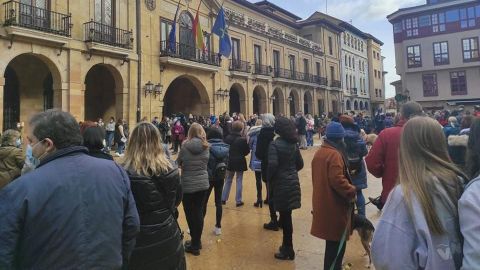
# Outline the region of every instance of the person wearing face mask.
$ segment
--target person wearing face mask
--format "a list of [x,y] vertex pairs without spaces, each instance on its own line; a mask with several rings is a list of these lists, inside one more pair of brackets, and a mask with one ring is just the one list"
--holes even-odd
[[0,191],[0,265],[0,269],[126,269],[133,250],[140,223],[138,214],[127,173],[121,166],[109,160],[95,158],[88,155],[88,149],[81,145],[83,141],[78,123],[69,113],[56,110],[48,110],[33,116],[29,123],[28,133],[27,137],[32,148],[32,155],[41,161],[33,171],[18,178]]
[[1,189],[12,181],[19,176],[24,163],[24,156],[21,149],[22,142],[20,137],[20,133],[15,130],[11,129],[6,131],[5,131],[1,138],[0,157],[0,189]]

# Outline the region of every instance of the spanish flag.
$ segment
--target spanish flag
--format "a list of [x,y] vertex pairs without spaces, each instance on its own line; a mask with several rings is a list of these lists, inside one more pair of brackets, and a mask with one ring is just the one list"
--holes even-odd
[[203,50],[201,51],[205,51],[205,46],[203,34],[200,24],[199,19],[199,10],[201,2],[202,1],[200,1],[195,18],[193,22],[192,28],[193,36],[195,40],[195,43],[197,48]]

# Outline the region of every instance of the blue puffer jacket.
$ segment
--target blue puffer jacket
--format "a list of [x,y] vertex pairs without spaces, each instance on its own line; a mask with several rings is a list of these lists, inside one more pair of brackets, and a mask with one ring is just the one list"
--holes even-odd
[[207,169],[210,181],[214,181],[217,180],[213,178],[214,174],[216,168],[217,160],[223,160],[227,162],[228,161],[229,151],[229,145],[225,143],[224,143],[222,139],[210,139],[208,141],[210,145],[210,152]]
[[257,158],[255,153],[256,151],[258,135],[259,135],[261,128],[261,126],[254,126],[249,130],[248,134],[249,140],[249,147],[251,151],[250,163],[249,165],[250,169],[254,171],[259,172],[261,171],[261,161]]
[[139,230],[139,218],[130,186],[130,181],[125,171],[112,161],[90,157],[86,148],[77,146],[58,150],[45,158],[35,170],[22,176],[0,191],[0,269],[120,269],[128,263],[128,259],[135,245],[135,238]]
[[[346,133],[345,138],[346,139],[356,140],[359,148],[360,153],[359,153],[361,158],[363,159],[368,153],[368,152],[365,141],[361,138],[360,133],[356,130],[349,128],[345,129]],[[362,160],[361,169],[359,173],[354,177],[352,179],[353,184],[355,185],[357,189],[365,189],[368,187],[367,180],[367,176],[366,165],[364,160]]]

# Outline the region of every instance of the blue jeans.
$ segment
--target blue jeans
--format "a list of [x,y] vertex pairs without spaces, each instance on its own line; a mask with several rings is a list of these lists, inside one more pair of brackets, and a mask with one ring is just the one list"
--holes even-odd
[[227,201],[229,196],[233,180],[234,175],[236,174],[236,203],[238,203],[242,202],[243,172],[244,171],[233,172],[235,171],[227,171],[226,179],[225,184],[222,195],[222,201]]
[[125,149],[125,143],[121,142],[118,142],[117,145],[118,145],[117,149],[117,153],[119,154],[123,154],[123,153]]
[[358,210],[358,215],[364,216],[364,217],[366,216],[365,205],[365,199],[363,193],[361,189],[360,189],[358,190],[357,191],[357,199],[356,203]]
[[108,149],[112,149],[111,148],[113,144],[114,135],[114,131],[106,131],[106,146]]
[[307,130],[306,138],[307,142],[307,146],[313,146],[313,130]]

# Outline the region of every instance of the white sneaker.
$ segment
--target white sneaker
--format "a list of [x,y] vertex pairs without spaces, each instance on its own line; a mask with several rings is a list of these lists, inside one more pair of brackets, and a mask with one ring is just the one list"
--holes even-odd
[[216,236],[220,236],[222,234],[221,229],[222,228],[215,227],[214,229],[214,233]]
[[115,156],[118,157],[122,156],[117,152],[115,152]]

